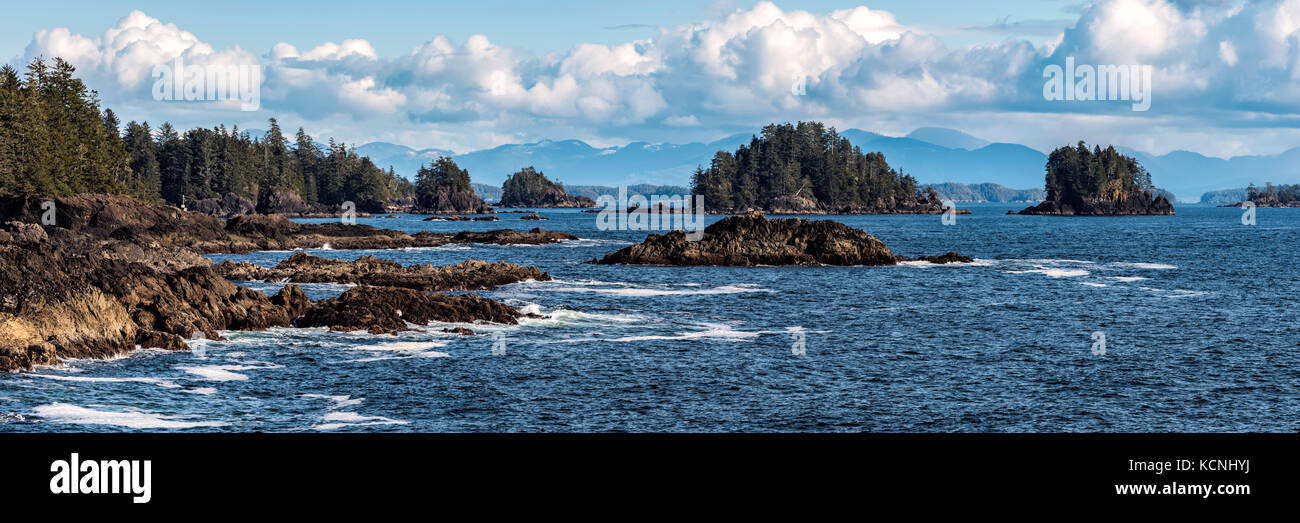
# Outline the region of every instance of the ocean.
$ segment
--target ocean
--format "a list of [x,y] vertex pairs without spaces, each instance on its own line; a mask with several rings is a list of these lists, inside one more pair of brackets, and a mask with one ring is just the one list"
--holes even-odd
[[[451,264],[470,259],[537,265],[555,280],[512,284],[481,294],[542,316],[513,325],[465,325],[479,336],[442,333],[447,324],[425,325],[396,336],[295,329],[223,333],[224,341],[194,341],[191,353],[141,349],[113,360],[72,360],[66,366],[0,376],[0,432],[129,431],[673,432],[848,431],[897,432],[1293,432],[1300,429],[1300,274],[1293,259],[1300,242],[1300,209],[1257,209],[1257,225],[1242,225],[1240,209],[1179,204],[1176,216],[1103,218],[1006,215],[1026,204],[968,204],[950,227],[937,216],[816,216],[864,229],[903,256],[937,255],[952,251],[977,258],[973,264],[942,265],[914,262],[888,267],[682,267],[585,265],[580,263],[643,240],[646,232],[597,230],[596,215],[570,210],[539,210],[550,221],[522,221],[519,214],[502,213],[498,222],[423,222],[421,216],[359,218],[360,223],[410,232],[541,228],[573,233],[582,240],[542,246],[451,245],[437,248],[368,251],[312,250],[312,254],[343,259],[372,255],[406,264]],[[273,266],[291,252],[209,256]],[[337,284],[302,284],[312,300],[334,296],[347,288]],[[280,282],[240,282],[273,294]]]

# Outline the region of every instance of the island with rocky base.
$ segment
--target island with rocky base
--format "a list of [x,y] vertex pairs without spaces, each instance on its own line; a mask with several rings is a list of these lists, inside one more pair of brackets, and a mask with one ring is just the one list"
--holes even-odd
[[1175,211],[1169,200],[1152,187],[1150,175],[1134,158],[1121,154],[1112,146],[1102,149],[1096,147],[1090,150],[1082,140],[1077,146],[1059,148],[1050,153],[1046,168],[1046,199],[1039,204],[1017,212],[1009,210],[1008,214],[1073,216],[1114,216],[1173,215]]

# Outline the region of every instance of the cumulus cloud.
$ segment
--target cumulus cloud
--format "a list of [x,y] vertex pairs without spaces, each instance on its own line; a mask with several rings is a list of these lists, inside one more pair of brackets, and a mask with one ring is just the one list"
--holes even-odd
[[[151,68],[181,57],[196,65],[260,64],[264,69],[262,116],[294,116],[319,128],[359,132],[353,121],[370,120],[391,135],[456,141],[410,144],[466,150],[512,140],[575,136],[600,143],[683,132],[706,133],[753,129],[769,121],[820,118],[843,126],[872,124],[903,129],[947,121],[987,121],[989,114],[1013,115],[1021,123],[1067,115],[1123,126],[1135,121],[1124,104],[1048,102],[1042,98],[1043,68],[1073,56],[1078,63],[1151,65],[1155,71],[1152,109],[1146,118],[1158,118],[1162,125],[1237,128],[1292,127],[1300,100],[1300,0],[1274,0],[1252,3],[1151,0],[1099,0],[1081,5],[1077,19],[1049,43],[1015,40],[952,48],[927,28],[902,25],[892,13],[863,6],[826,13],[786,10],[766,1],[744,10],[722,6],[713,20],[659,29],[655,37],[613,45],[579,42],[565,52],[541,56],[493,43],[488,35],[474,35],[459,43],[437,34],[399,57],[380,56],[366,39],[325,42],[303,50],[282,42],[259,56],[236,46],[219,50],[189,32],[135,10],[98,36],[84,36],[59,28],[37,31],[26,51],[26,59],[39,55],[62,57],[72,62],[109,103],[141,104],[148,99]],[[1041,33],[1060,21],[1038,22],[1032,28]],[[224,114],[212,113],[206,126],[224,120]]]

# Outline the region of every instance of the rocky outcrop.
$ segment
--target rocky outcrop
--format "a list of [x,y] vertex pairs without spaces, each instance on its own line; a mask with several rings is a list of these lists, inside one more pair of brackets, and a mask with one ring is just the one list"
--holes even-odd
[[216,266],[216,271],[228,279],[273,281],[282,280],[298,283],[316,283],[327,282],[361,284],[375,286],[400,287],[428,291],[453,291],[491,289],[499,286],[527,280],[550,281],[550,276],[533,266],[524,267],[505,262],[490,263],[472,260],[449,266],[415,265],[404,267],[399,263],[367,256],[351,261],[338,260],[314,256],[304,252],[297,252],[273,268],[265,268],[246,262],[224,261]]
[[220,198],[213,198],[195,201],[188,206],[188,210],[221,218],[229,218],[235,216],[250,214],[257,212],[256,207],[253,202],[232,193],[228,193]]
[[642,244],[631,246],[607,255],[595,263],[606,264],[719,265],[737,266],[770,265],[890,265],[895,263],[894,255],[882,242],[863,231],[830,220],[784,219],[769,220],[758,212],[727,218],[707,227],[699,241],[688,241],[684,231],[673,231],[666,234],[650,234]]
[[834,221],[791,218],[769,220],[759,212],[727,218],[707,227],[698,241],[689,241],[684,231],[673,231],[666,234],[650,234],[643,243],[625,248],[588,263],[611,264],[708,265],[737,266],[774,265],[895,265],[899,259],[879,240],[863,231]]
[[465,323],[484,322],[516,324],[520,315],[518,311],[494,300],[473,295],[448,295],[424,292],[406,288],[360,286],[347,290],[340,297],[318,301],[296,322],[299,327],[327,327],[335,331],[367,330],[374,334],[393,333],[409,329],[406,323],[425,324],[434,321],[450,323]]
[[895,256],[896,262],[919,261],[923,261],[936,264],[961,263],[971,263],[975,261],[973,258],[951,251],[943,255],[937,256],[922,256],[914,258],[910,258],[903,256]]
[[495,216],[482,216],[472,217],[453,215],[451,216],[431,216],[422,220],[423,221],[497,221],[500,219]]
[[1142,193],[1126,197],[1100,199],[1084,198],[1047,200],[1018,212],[1008,211],[1008,214],[1074,216],[1127,216],[1150,215],[1175,215],[1173,204],[1163,195],[1153,195],[1149,190]]
[[255,210],[260,214],[298,214],[311,211],[310,207],[305,203],[296,191],[285,187],[269,187],[260,192]]
[[548,220],[548,218],[537,214],[529,214],[520,217],[521,220]]
[[506,245],[517,245],[521,244],[536,245],[555,243],[568,240],[575,240],[579,238],[569,233],[543,230],[539,228],[534,228],[526,232],[522,232],[509,229],[505,229],[482,232],[461,232],[454,235],[449,239],[449,243],[476,243]]
[[22,370],[38,364],[57,364],[61,358],[104,358],[140,347],[186,349],[185,341],[199,333],[210,339],[220,339],[219,330],[246,330],[289,325],[291,317],[285,308],[275,304],[262,293],[234,285],[201,264],[173,271],[184,262],[170,264],[159,262],[143,263],[120,257],[116,250],[74,255],[57,242],[0,244],[0,370]]

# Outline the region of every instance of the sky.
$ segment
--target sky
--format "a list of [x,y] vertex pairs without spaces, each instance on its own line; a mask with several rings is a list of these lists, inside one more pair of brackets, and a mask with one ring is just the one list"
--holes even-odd
[[[1122,145],[1158,154],[1181,148],[1219,157],[1278,153],[1300,143],[1300,0],[1210,0],[806,1],[618,2],[584,0],[539,2],[482,0],[475,2],[227,2],[195,4],[171,2],[24,4],[7,7],[0,25],[0,59],[19,67],[37,56],[60,56],[78,67],[78,73],[123,120],[169,121],[181,128],[222,125],[262,129],[273,115],[283,126],[356,144],[380,141],[460,152],[544,139],[580,139],[598,146],[648,142],[708,141],[739,132],[753,132],[768,122],[814,120],[898,136],[925,125],[955,128],[987,140],[1020,143],[1042,150],[1081,140]],[[1150,110],[1134,111],[1132,102],[1049,100],[1044,97],[1044,71],[1069,59],[1079,64],[1151,67]],[[256,65],[260,72],[258,110],[231,103],[157,100],[154,68],[179,58],[210,71],[233,65]]]

